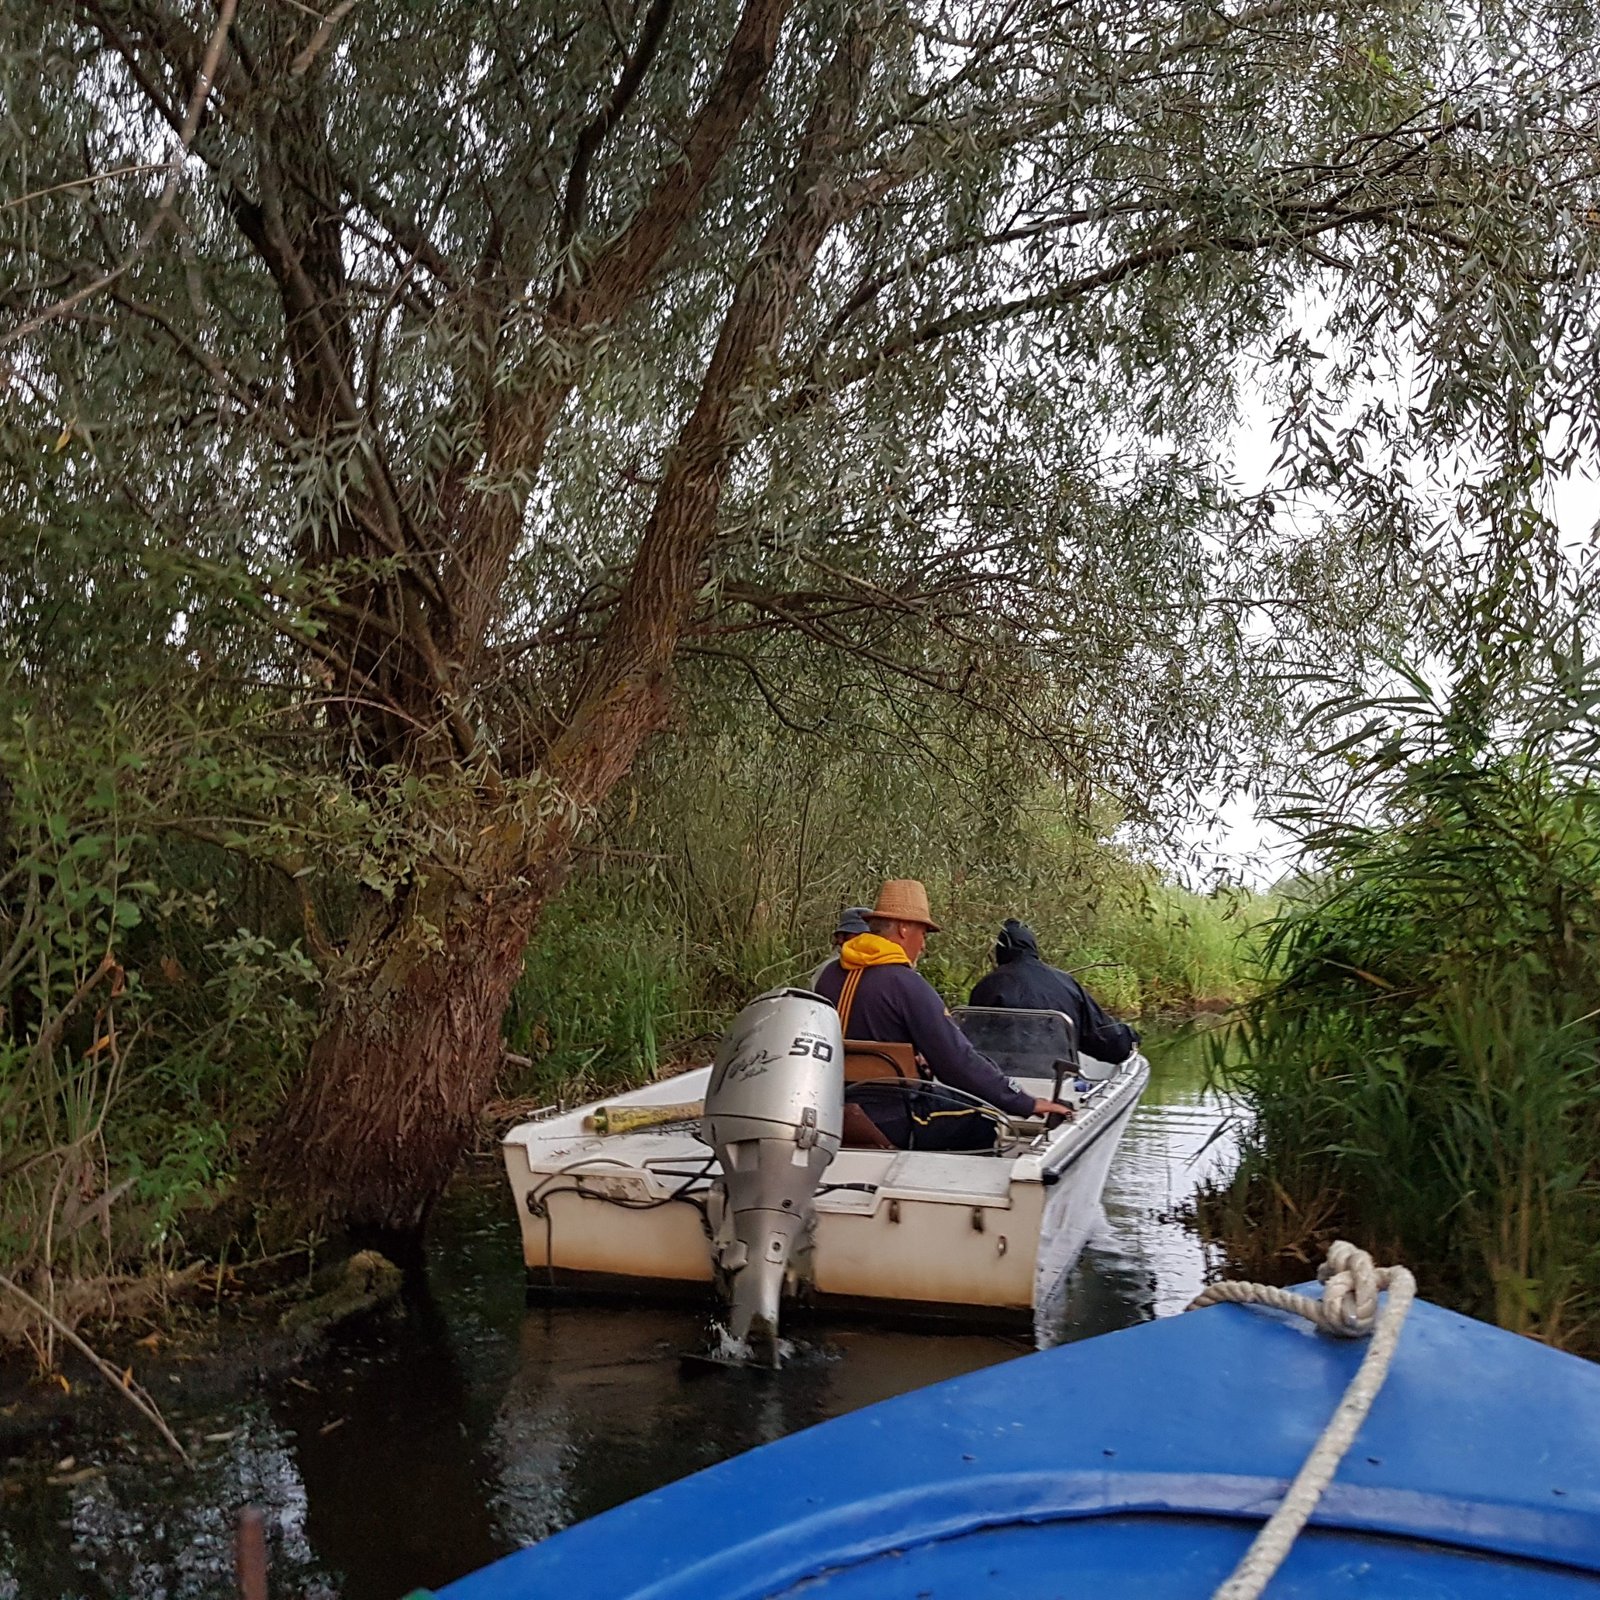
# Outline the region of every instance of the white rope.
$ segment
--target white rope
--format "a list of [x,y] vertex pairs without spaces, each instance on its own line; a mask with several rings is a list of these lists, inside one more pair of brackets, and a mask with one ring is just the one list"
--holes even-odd
[[[1345,1241],[1335,1241],[1317,1275],[1325,1288],[1319,1300],[1267,1285],[1225,1281],[1210,1286],[1189,1306],[1191,1310],[1222,1302],[1263,1305],[1303,1316],[1325,1332],[1352,1339],[1372,1335],[1371,1343],[1336,1410],[1271,1518],[1265,1523],[1230,1577],[1214,1592],[1213,1600],[1257,1600],[1284,1561],[1362,1425],[1388,1372],[1403,1323],[1417,1290],[1413,1275],[1403,1266],[1375,1267],[1370,1255]],[[1378,1294],[1386,1288],[1389,1300],[1379,1312]]]

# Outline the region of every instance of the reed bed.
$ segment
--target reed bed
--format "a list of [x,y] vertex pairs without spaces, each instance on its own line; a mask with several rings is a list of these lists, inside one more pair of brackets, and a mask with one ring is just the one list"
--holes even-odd
[[734,764],[700,789],[701,807],[646,807],[652,831],[618,831],[611,847],[588,858],[539,925],[506,1020],[507,1048],[523,1061],[506,1073],[506,1093],[569,1102],[649,1079],[692,1055],[703,1056],[728,1020],[751,996],[778,984],[805,982],[831,954],[830,933],[839,908],[872,897],[882,876],[917,875],[926,880],[945,929],[929,946],[920,969],[954,1005],[991,966],[993,939],[1003,918],[1018,915],[1035,927],[1047,960],[1076,971],[1104,1003],[1124,1016],[1223,1008],[1246,992],[1252,976],[1248,936],[1272,908],[1271,898],[1235,889],[1193,893],[1114,845],[1065,829],[1047,804],[1018,808],[1003,837],[980,846],[974,825],[951,805],[949,828],[909,829],[904,811],[875,820],[859,797],[824,803],[794,788],[774,795],[764,774]]
[[1376,820],[1325,829],[1318,843],[1327,871],[1265,932],[1263,989],[1246,1007],[1214,1071],[1242,1107],[1244,1156],[1236,1175],[1204,1196],[1200,1215],[1241,1269],[1294,1277],[1339,1233],[1414,1268],[1426,1294],[1515,1330],[1582,1352],[1600,1353],[1600,828],[1600,797],[1544,750],[1496,751],[1446,736],[1423,758],[1395,767]]

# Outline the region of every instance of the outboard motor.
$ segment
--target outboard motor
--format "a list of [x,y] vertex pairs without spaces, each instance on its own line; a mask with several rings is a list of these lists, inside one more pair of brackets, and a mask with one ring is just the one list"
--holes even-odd
[[719,1048],[706,1091],[701,1137],[714,1149],[723,1174],[724,1201],[716,1245],[718,1274],[729,1298],[728,1332],[760,1360],[777,1367],[779,1302],[791,1253],[809,1218],[813,1196],[840,1143],[843,1115],[843,1045],[838,1014],[829,1002],[806,990],[782,989],[759,996],[738,1015]]

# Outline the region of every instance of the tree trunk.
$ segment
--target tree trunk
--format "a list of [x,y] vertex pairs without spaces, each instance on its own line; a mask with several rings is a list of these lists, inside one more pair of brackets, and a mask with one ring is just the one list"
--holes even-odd
[[269,1197],[287,1205],[297,1224],[326,1225],[355,1235],[416,1236],[474,1136],[478,1114],[490,1096],[503,1053],[501,1025],[537,917],[561,884],[569,857],[575,815],[591,811],[603,801],[665,717],[668,696],[659,675],[630,677],[574,717],[551,774],[568,806],[531,826],[491,801],[484,809],[434,821],[441,838],[475,841],[475,850],[421,870],[393,903],[374,900],[328,978],[318,1033],[304,1074],[291,1090],[284,1116],[263,1145],[259,1167]]
[[[537,912],[557,880],[570,840],[557,820],[531,841],[490,806],[485,828],[445,829],[467,839],[489,835],[496,865],[476,891],[457,890],[446,914],[404,913],[351,945],[332,984],[310,1064],[265,1152],[268,1177],[299,1214],[358,1231],[417,1233],[467,1145],[500,1061],[500,1024]],[[626,585],[587,672],[578,679],[560,735],[548,750],[548,772],[576,814],[599,806],[665,718],[668,673],[697,596],[735,446],[733,418],[758,358],[777,349],[820,247],[838,215],[836,191],[823,177],[835,143],[850,123],[871,55],[864,35],[848,30],[824,76],[784,203],[734,296],[695,405],[672,449]],[[748,0],[736,48],[754,92],[771,61],[783,0]],[[454,711],[452,694],[420,708],[414,727],[444,726]],[[542,887],[495,899],[496,888],[531,882]],[[434,641],[431,660],[451,655]],[[368,606],[352,605],[365,624]],[[735,125],[749,113],[735,106]]]
[[497,897],[490,891],[457,902],[442,920],[411,913],[373,928],[356,940],[326,992],[321,1026],[307,1066],[262,1154],[268,1192],[291,1207],[297,1221],[329,1223],[358,1235],[415,1236],[474,1136],[477,1116],[489,1096],[502,1058],[501,1021],[543,899],[525,892]]

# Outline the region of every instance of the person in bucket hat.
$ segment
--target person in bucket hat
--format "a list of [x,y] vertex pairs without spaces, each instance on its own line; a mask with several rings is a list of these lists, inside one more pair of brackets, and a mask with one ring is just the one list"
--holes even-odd
[[839,951],[848,940],[871,931],[867,919],[871,913],[871,907],[853,906],[847,908],[841,913],[832,935],[833,956],[814,970],[807,986],[815,993],[817,984],[830,962],[837,959]]
[[[814,988],[839,1009],[846,1039],[911,1044],[929,1083],[907,1086],[881,1082],[851,1086],[861,1107],[890,1143],[902,1149],[983,1149],[994,1145],[1001,1121],[974,1100],[1013,1116],[1071,1115],[1069,1108],[1027,1094],[977,1051],[955,1025],[936,989],[914,970],[929,934],[938,932],[924,884],[907,878],[885,881],[867,918],[869,932],[849,938],[817,978]],[[960,1095],[941,1093],[935,1084],[948,1085]]]

